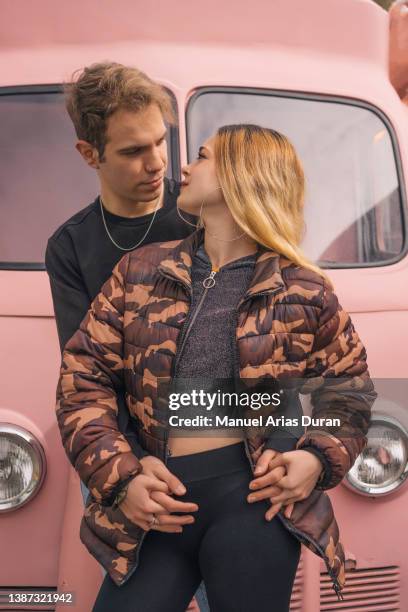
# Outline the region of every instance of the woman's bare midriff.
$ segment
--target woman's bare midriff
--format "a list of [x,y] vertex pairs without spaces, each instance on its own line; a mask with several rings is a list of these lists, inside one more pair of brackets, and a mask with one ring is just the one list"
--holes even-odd
[[168,443],[168,448],[171,452],[171,456],[177,456],[197,453],[222,447],[237,443],[245,439],[243,432],[240,436],[234,437],[229,436],[227,437],[219,437],[221,436],[213,437],[208,436],[190,437],[185,437],[169,436]]

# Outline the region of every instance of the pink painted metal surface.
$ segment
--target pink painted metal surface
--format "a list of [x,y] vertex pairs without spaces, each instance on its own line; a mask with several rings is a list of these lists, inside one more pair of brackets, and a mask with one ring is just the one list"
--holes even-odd
[[[249,19],[247,2],[210,0],[199,7],[189,1],[145,3],[142,8],[130,0],[61,3],[45,2],[28,4],[19,0],[9,3],[0,27],[0,87],[60,83],[79,67],[104,59],[134,64],[171,89],[178,103],[181,162],[187,161],[187,141],[184,108],[195,91],[205,86],[246,87],[318,94],[367,102],[384,113],[395,131],[405,185],[408,189],[408,107],[403,105],[388,77],[388,14],[369,0],[254,1]],[[78,532],[82,508],[78,479],[64,456],[54,415],[54,394],[60,360],[48,281],[45,270],[0,270],[0,369],[1,373],[0,422],[11,422],[32,431],[43,445],[47,459],[47,477],[39,494],[24,507],[0,516],[2,548],[8,552],[0,558],[0,588],[4,585],[57,586],[60,591],[74,590],[79,603],[70,609],[79,612],[89,611],[101,579],[100,568],[79,541]],[[385,266],[329,270],[342,305],[350,312],[368,353],[370,370],[373,377],[408,378],[406,347],[408,343],[408,257],[403,258],[397,263]],[[408,552],[402,541],[406,528],[404,507],[407,501],[407,487],[380,499],[364,498],[340,485],[331,494],[351,565],[364,569],[399,567],[402,574],[408,575]],[[300,595],[292,607],[307,612],[329,609],[319,594],[319,571],[324,569],[314,555],[304,552]],[[402,581],[399,591],[399,610],[408,610],[408,585]],[[376,599],[361,609],[367,612],[385,609],[377,592]],[[31,193],[27,206],[38,206],[41,194]],[[29,226],[14,238],[18,241],[29,239]],[[407,428],[406,411],[400,414]],[[342,609],[335,603],[331,609]]]

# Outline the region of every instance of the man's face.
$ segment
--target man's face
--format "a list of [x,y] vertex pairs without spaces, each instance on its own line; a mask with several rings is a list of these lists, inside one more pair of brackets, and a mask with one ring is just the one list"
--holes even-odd
[[155,103],[140,111],[117,110],[107,121],[106,144],[104,154],[104,161],[100,162],[98,171],[101,182],[105,189],[124,199],[134,201],[147,202],[155,199],[160,195],[167,166],[166,127],[160,109]]

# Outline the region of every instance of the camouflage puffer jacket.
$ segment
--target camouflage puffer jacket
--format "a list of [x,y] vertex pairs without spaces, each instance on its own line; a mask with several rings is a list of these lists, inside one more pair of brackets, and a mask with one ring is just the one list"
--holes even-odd
[[[151,454],[167,463],[169,426],[162,395],[158,393],[159,381],[172,379],[181,330],[191,303],[191,258],[203,239],[203,230],[199,229],[184,240],[150,244],[125,254],[96,298],[78,330],[65,346],[57,392],[56,414],[64,447],[70,461],[90,491],[80,529],[80,539],[118,586],[124,584],[137,568],[141,544],[147,532],[127,519],[119,507],[114,509],[112,503],[120,488],[141,471],[142,466],[117,426],[116,390],[118,385],[125,384],[128,406],[141,446]],[[307,498],[296,502],[289,519],[280,511],[277,515],[287,529],[306,546],[323,559],[339,599],[345,583],[344,553],[330,498],[324,490],[339,484],[366,444],[372,404],[376,396],[367,368],[365,349],[348,315],[341,307],[336,296],[319,275],[259,245],[253,277],[237,309],[236,346],[241,379],[264,381],[268,378],[284,386],[287,381],[302,380],[299,393],[311,393],[314,417],[341,417],[342,425],[334,433],[328,428],[310,426],[296,442],[296,448],[313,447],[329,462],[330,474]],[[252,470],[267,441],[266,437],[250,428],[244,428],[245,448]]]

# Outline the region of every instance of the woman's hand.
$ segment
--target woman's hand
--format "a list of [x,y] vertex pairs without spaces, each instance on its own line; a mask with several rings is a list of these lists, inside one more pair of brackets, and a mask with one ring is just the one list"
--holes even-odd
[[286,507],[284,513],[288,519],[293,511],[294,502],[307,498],[314,488],[323,468],[322,464],[316,456],[304,450],[295,450],[282,453],[268,449],[262,453],[256,464],[255,475],[267,473],[252,480],[249,485],[253,493],[247,498],[249,503],[263,499],[268,499],[272,502],[271,507],[265,515],[266,520],[271,520],[284,504]]
[[[182,532],[182,525],[194,522],[194,517],[189,514],[182,516],[171,516],[169,512],[194,512],[198,510],[198,504],[179,501],[170,496],[174,493],[181,495],[185,494],[186,490],[183,484],[175,475],[171,473],[163,462],[156,457],[148,455],[140,460],[143,466],[143,472],[134,477],[130,482],[126,496],[120,505],[121,511],[133,522],[146,531],[152,529],[165,532]],[[152,525],[150,525],[154,513],[159,522]]]

